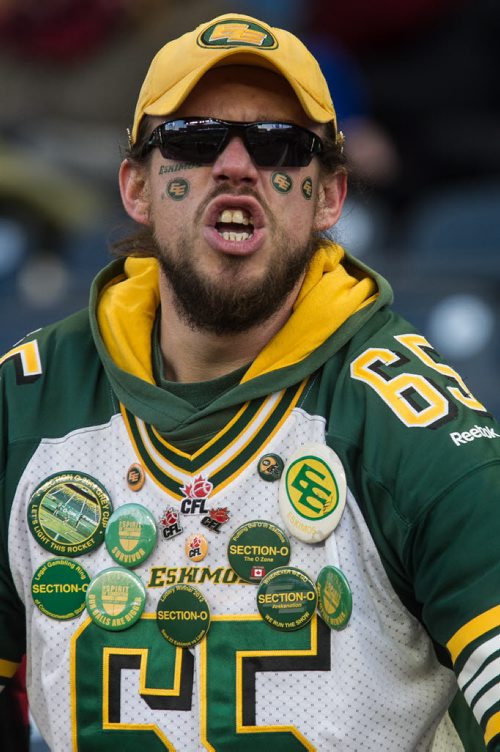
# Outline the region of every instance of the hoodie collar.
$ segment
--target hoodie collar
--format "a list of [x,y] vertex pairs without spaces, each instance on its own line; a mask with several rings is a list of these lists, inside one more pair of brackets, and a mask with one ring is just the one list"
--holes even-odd
[[[241,384],[274,371],[287,368],[305,360],[342,326],[352,315],[376,300],[378,293],[377,283],[367,269],[357,265],[348,257],[341,246],[325,241],[318,249],[310,264],[289,320],[261,351],[244,375]],[[102,290],[97,302],[97,320],[101,336],[108,354],[117,367],[150,384],[154,384],[152,361],[152,331],[157,310],[160,303],[159,286],[159,268],[156,259],[130,257],[125,261],[123,273],[109,282]]]

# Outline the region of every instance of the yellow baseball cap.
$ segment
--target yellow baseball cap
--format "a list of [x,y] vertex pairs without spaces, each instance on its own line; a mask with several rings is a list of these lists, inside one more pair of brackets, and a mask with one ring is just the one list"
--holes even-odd
[[273,70],[283,76],[291,85],[305,112],[313,121],[321,123],[332,122],[336,130],[337,125],[335,111],[327,83],[316,60],[301,41],[288,31],[270,26],[252,17],[239,14],[224,14],[171,41],[161,48],[153,59],[141,89],[136,107],[132,131],[130,135],[131,144],[135,143],[140,123],[144,115],[166,116],[178,108],[205,73],[211,68],[231,64],[253,65]]

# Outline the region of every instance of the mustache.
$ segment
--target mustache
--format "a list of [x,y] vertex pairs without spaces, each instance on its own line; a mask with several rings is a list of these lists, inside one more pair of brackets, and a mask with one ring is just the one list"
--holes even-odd
[[200,221],[209,204],[216,198],[221,195],[238,197],[245,196],[251,197],[259,203],[266,217],[268,224],[272,227],[276,224],[271,211],[267,202],[256,190],[248,186],[237,189],[222,184],[212,189],[208,195],[203,199],[195,213],[194,219],[195,223]]

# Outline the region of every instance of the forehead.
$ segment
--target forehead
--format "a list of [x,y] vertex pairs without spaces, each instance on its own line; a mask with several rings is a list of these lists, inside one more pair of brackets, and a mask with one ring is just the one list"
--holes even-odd
[[179,116],[209,116],[222,119],[247,121],[266,119],[291,121],[309,127],[313,125],[303,110],[292,88],[283,77],[272,71],[254,66],[226,66],[209,70],[198,83],[175,114]]

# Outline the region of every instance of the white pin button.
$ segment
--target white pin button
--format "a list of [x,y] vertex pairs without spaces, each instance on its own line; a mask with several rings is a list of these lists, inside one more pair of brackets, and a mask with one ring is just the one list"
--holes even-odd
[[338,525],[345,507],[347,486],[344,468],[337,454],[325,444],[311,443],[297,449],[288,460],[280,480],[279,493],[279,509],[284,523],[291,535],[307,543],[315,543],[326,539]]

